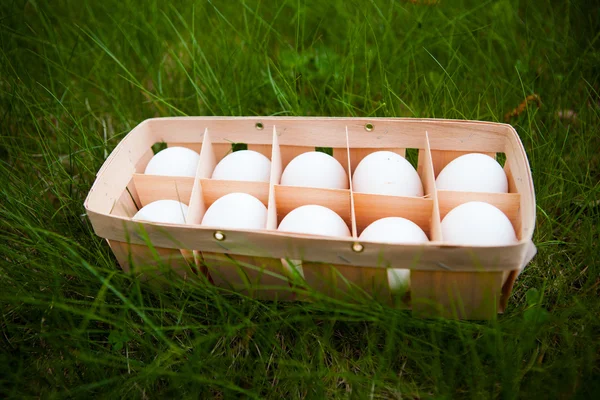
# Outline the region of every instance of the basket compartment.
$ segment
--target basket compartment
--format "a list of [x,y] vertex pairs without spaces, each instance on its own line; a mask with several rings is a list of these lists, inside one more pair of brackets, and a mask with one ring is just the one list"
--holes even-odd
[[[319,205],[330,209],[340,216],[352,232],[353,222],[353,216],[351,200],[351,193],[349,189],[330,189],[290,186],[275,184],[273,188],[274,198],[273,205],[276,210],[277,227],[287,214],[299,207],[306,205]],[[334,271],[340,266],[322,263],[306,262],[301,259],[280,259],[292,284],[302,287],[306,285],[316,291],[335,297],[337,284],[331,285],[332,277],[338,276]],[[273,181],[279,184],[281,175],[276,173],[284,170],[288,163],[297,156],[305,152],[315,151],[315,147],[283,146],[274,143],[274,152],[279,151],[281,155],[281,169],[274,170]],[[343,148],[332,148],[332,156],[341,164],[348,175],[349,167],[347,146]],[[335,135],[343,135],[343,131],[339,130]],[[305,301],[309,299],[305,296],[298,296]]]
[[[291,300],[295,297],[291,292],[279,258],[257,257],[251,257],[226,252],[222,253],[199,251],[195,253],[201,270],[208,275],[210,280],[217,286],[240,292],[252,297],[267,300]],[[230,193],[245,193],[253,196],[260,200],[268,209],[272,207],[270,203],[271,184],[266,182],[233,181],[209,179],[216,165],[216,161],[225,156],[228,145],[231,151],[231,145],[220,143],[216,144],[211,142],[211,138],[207,132],[204,138],[204,142],[196,185],[196,194],[193,201],[195,215],[193,223],[199,224],[205,211],[219,198]],[[267,145],[249,145],[247,149],[258,151],[272,159],[272,144]],[[268,216],[267,229],[274,224]],[[227,251],[227,243],[221,246]]]
[[142,207],[158,200],[177,200],[189,206],[194,179],[193,177],[175,177],[139,174],[137,173],[133,175],[133,181],[137,191],[140,201]]
[[[424,167],[427,163],[427,159],[423,152],[425,145],[424,135],[416,144],[422,149],[418,150],[418,161],[417,172],[423,185],[424,197],[413,197],[385,195],[356,192],[352,187],[352,201],[356,228],[355,237],[357,241],[364,229],[369,225],[377,220],[388,217],[400,217],[405,218],[417,224],[423,230],[430,240],[432,240],[432,232],[431,225],[434,203],[431,197],[434,188],[427,183],[427,171]],[[409,269],[414,260],[407,262],[386,258],[387,262],[382,261],[376,268],[361,265],[345,267],[345,275],[352,278],[354,284],[381,301],[393,301],[397,307],[407,307],[410,303],[410,288],[405,292],[391,286],[392,270]],[[406,153],[406,148],[367,147],[369,148],[354,147],[349,134],[349,154],[350,168],[353,172],[357,165],[369,154],[379,151],[391,151],[405,157]],[[385,247],[390,245],[379,243],[371,243],[361,242],[359,246],[368,246],[370,251],[380,251],[384,260]]]
[[[486,271],[486,263],[494,260],[484,260],[479,270],[474,272],[452,271],[457,265],[442,264],[448,270],[436,272],[412,271],[411,276],[414,288],[412,305],[414,313],[421,316],[443,316],[448,318],[489,319],[499,311],[503,311],[504,290],[503,285],[511,275],[511,271]],[[439,224],[449,211],[461,204],[472,201],[481,201],[489,203],[497,207],[507,215],[513,225],[518,238],[521,238],[521,229],[519,208],[521,199],[519,193],[483,193],[440,190],[434,189],[434,200],[436,207],[433,224],[436,228],[435,237],[443,243],[444,241]],[[431,161],[428,179],[428,184],[435,188],[435,178],[446,165],[461,155],[477,152],[496,158],[496,152],[477,151],[473,149],[465,150],[428,150]]]
[[472,151],[450,150],[431,150],[432,161],[434,173],[436,178],[443,169],[446,166],[452,161],[457,158],[463,155],[474,153],[479,153],[484,154],[496,159],[496,152],[480,151]]
[[498,208],[508,217],[512,224],[518,239],[521,239],[520,204],[520,195],[517,193],[490,193],[464,192],[440,190],[436,192],[439,200],[440,216],[442,220],[451,210],[460,205],[468,202],[479,201],[488,203]]
[[288,213],[301,206],[308,205],[319,205],[330,209],[338,214],[350,228],[352,223],[351,210],[350,190],[338,189],[327,189],[287,186],[275,185],[275,192],[277,211],[277,226]]
[[[168,275],[172,272],[185,279],[194,276],[193,255],[190,251],[135,244],[112,240],[107,240],[122,269],[140,276],[141,279],[148,281],[155,279],[159,275]],[[142,206],[152,201],[167,198],[159,196],[161,192],[155,191],[151,192],[158,197],[150,201],[142,199],[138,192],[139,188],[143,194],[147,189],[146,185],[157,177],[153,176],[136,183],[135,175],[111,211],[112,215],[131,218]],[[174,186],[168,184],[162,186],[169,189]]]
[[266,206],[268,206],[269,190],[269,183],[265,182],[230,181],[226,180],[200,179],[200,184],[202,188],[202,192],[204,197],[204,202],[207,208],[211,205],[218,199],[230,193],[245,193],[254,196]]
[[[279,149],[281,157],[282,172],[293,159],[304,153],[318,151],[318,146],[299,146],[281,145]],[[331,156],[335,158],[344,168],[347,174],[348,172],[347,151],[345,147],[332,147],[327,149],[331,151]],[[276,178],[276,184],[280,183],[280,176]],[[343,130],[338,133],[343,135]]]
[[[352,225],[352,215],[350,190],[309,188],[275,185],[275,200],[277,212],[277,223],[279,224],[288,213],[301,206],[308,205],[319,205],[330,209],[339,215],[350,229]],[[321,263],[307,262],[300,259],[282,259],[281,261],[286,270],[288,275],[295,285],[308,286],[317,291],[336,298],[338,284],[344,280],[337,280],[338,274],[334,271],[338,269],[347,280],[352,281],[356,280],[356,273],[343,266]],[[297,280],[297,276],[294,272],[294,268],[299,272],[301,279]]]

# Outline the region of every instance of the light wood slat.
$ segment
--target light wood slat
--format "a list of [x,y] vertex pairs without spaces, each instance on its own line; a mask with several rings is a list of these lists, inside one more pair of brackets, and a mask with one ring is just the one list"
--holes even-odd
[[330,189],[312,188],[291,186],[275,185],[275,195],[277,206],[278,221],[280,222],[288,213],[297,208],[304,205],[319,205],[330,209],[338,214],[350,228],[352,222],[351,217],[351,212],[350,191],[343,189]]
[[183,203],[189,205],[194,182],[194,177],[176,177],[139,174],[133,174],[133,180],[141,202],[141,206],[145,206],[157,200],[175,200]]
[[200,179],[205,204],[209,207],[218,199],[230,193],[245,193],[254,196],[266,206],[268,206],[269,188],[269,183],[265,182],[234,181],[206,179]]
[[231,289],[257,299],[267,300],[290,301],[296,298],[290,288],[280,260],[262,257],[252,257],[236,255],[229,255],[207,252],[202,252],[203,260],[213,283],[217,286]]

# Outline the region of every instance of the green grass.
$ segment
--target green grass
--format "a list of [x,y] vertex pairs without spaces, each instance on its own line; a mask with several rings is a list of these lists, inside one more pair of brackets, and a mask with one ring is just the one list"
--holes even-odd
[[[143,398],[195,397],[302,398],[592,398],[600,389],[600,8],[587,1],[441,1],[436,5],[413,4],[409,1],[182,1],[172,2],[132,0],[78,1],[0,1],[0,394],[8,397]],[[120,271],[106,243],[95,235],[81,205],[103,160],[132,127],[149,117],[185,115],[254,115],[431,117],[499,121],[533,92],[541,97],[541,108],[533,103],[511,122],[521,136],[531,163],[538,202],[535,240],[539,254],[518,279],[507,313],[488,323],[414,319],[406,312],[375,305],[359,306],[326,302],[285,304],[262,303],[236,295],[225,296],[203,283],[174,282],[160,291]]]

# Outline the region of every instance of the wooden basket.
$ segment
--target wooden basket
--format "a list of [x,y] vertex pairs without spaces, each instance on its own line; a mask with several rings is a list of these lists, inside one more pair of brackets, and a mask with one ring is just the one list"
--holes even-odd
[[[85,202],[87,213],[97,234],[106,239],[123,269],[127,271],[161,263],[186,278],[205,273],[215,285],[231,288],[257,298],[271,300],[292,300],[309,299],[301,293],[317,293],[353,301],[369,298],[409,307],[419,316],[442,316],[473,319],[489,319],[505,308],[516,278],[535,253],[532,237],[535,223],[535,196],[527,157],[517,133],[510,125],[485,122],[425,119],[359,118],[219,117],[151,118],[136,126],[117,146],[102,166]],[[334,157],[351,173],[361,159],[371,152],[386,149],[404,156],[407,148],[418,151],[418,171],[426,194],[422,198],[376,195],[344,190],[290,187],[279,185],[282,170],[292,158],[316,147],[332,148]],[[519,240],[515,245],[488,247],[446,245],[439,226],[441,220],[454,206],[473,200],[486,201],[501,209],[513,224]],[[502,152],[505,158],[504,168],[509,180],[509,194],[493,194],[436,190],[434,179],[444,166],[457,157],[470,152],[480,152],[495,157]],[[199,225],[205,210],[218,198],[233,191],[253,194],[268,207],[267,229],[259,231],[229,230],[216,231]],[[320,204],[337,212],[351,226],[352,238],[337,238],[281,233],[276,230],[279,222],[291,210],[304,204]],[[273,160],[270,183],[210,180],[215,164],[232,149],[232,143],[243,143]],[[195,179],[144,175],[143,171],[153,154],[152,146],[159,142],[193,149],[201,154]],[[359,242],[359,234],[371,222],[390,215],[408,218],[420,226],[431,239],[427,244],[406,245]],[[158,199],[175,199],[189,205],[187,225],[134,222],[131,218],[140,207]],[[387,271],[389,267],[410,269],[410,293],[399,300],[389,289]],[[290,265],[302,264],[304,279],[299,281]]]

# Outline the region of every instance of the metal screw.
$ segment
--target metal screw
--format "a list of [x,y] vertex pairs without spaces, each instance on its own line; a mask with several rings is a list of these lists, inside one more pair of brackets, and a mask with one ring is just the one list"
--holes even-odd
[[369,123],[365,124],[365,130],[369,132],[373,131],[374,129],[374,125],[372,123]]
[[264,127],[264,126],[262,122],[258,122],[255,124],[255,128],[258,130],[262,130]]
[[214,231],[213,237],[218,241],[224,241],[226,237],[224,233],[220,231],[216,231],[215,233]]
[[357,242],[356,242],[352,244],[352,250],[357,253],[359,253],[363,251],[364,250],[364,246],[361,244]]

